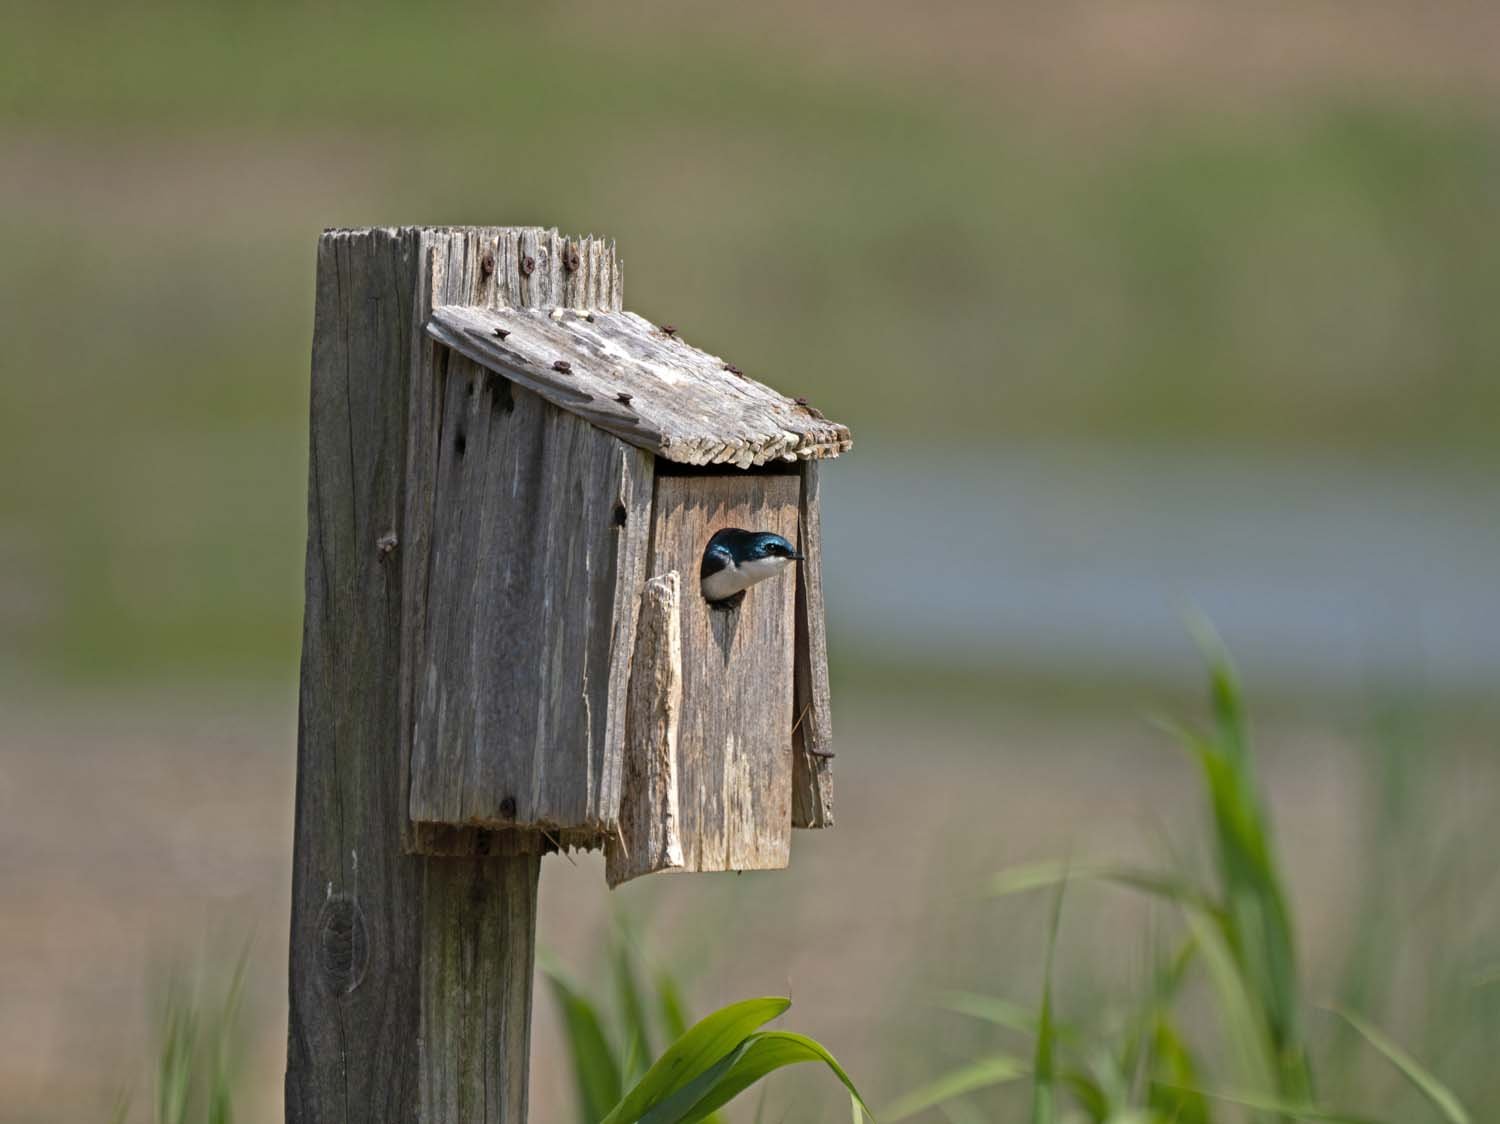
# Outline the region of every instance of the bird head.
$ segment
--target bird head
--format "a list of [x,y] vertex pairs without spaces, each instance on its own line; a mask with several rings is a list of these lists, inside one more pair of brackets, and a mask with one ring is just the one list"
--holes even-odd
[[711,538],[705,551],[700,572],[704,594],[711,601],[722,600],[778,573],[803,557],[789,540],[772,532],[728,528],[719,531]]

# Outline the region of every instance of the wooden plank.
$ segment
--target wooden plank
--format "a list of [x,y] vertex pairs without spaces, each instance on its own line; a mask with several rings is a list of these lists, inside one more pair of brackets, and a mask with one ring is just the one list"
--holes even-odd
[[798,567],[796,598],[796,642],[793,743],[792,825],[796,829],[833,827],[832,784],[833,741],[824,600],[821,576],[822,549],[819,465],[810,461],[801,468],[802,491],[798,544],[806,559]]
[[681,580],[676,571],[650,579],[643,590],[630,676],[624,774],[619,831],[606,846],[606,879],[611,888],[644,874],[680,868],[684,865],[678,825],[678,731],[682,701]]
[[696,580],[704,547],[715,531],[732,526],[775,532],[796,540],[800,481],[797,475],[736,474],[711,476],[657,475],[650,573],[685,575],[680,611],[682,644],[682,712],[679,727],[679,806],[684,868],[690,871],[772,869],[787,866],[790,849],[795,578],[787,573],[752,587],[738,610],[712,609],[700,594]]
[[817,409],[732,370],[725,360],[697,349],[632,313],[524,310],[436,306],[426,329],[435,339],[628,442],[672,461],[691,465],[732,464],[741,467],[836,456],[852,447],[849,429],[824,417]]
[[438,458],[424,647],[414,672],[417,686],[411,767],[410,814],[413,822],[532,829],[546,832],[565,845],[598,846],[615,833],[624,755],[625,696],[636,609],[650,530],[652,458],[460,356],[449,361],[436,453]]
[[[412,337],[412,367],[407,444],[408,488],[400,540],[404,563],[401,716],[403,793],[409,792],[409,770],[419,682],[417,668],[427,647],[427,592],[429,587],[441,427],[451,351],[418,330]],[[527,280],[535,275],[537,250],[557,237],[556,232],[527,228],[422,228],[429,265],[418,300],[417,324],[425,324],[436,304],[487,304],[521,308],[551,296]],[[438,855],[510,854],[552,848],[555,841],[527,832],[509,832],[408,821],[405,832],[406,847],[414,852]],[[588,268],[619,308],[620,270],[611,245],[600,244]],[[527,254],[533,256],[531,273],[524,266]]]
[[[422,1066],[466,1067],[487,1075],[497,1106],[488,1121],[516,1121],[517,1074],[525,1074],[524,1034],[474,1042],[467,1050],[443,1057],[417,1049],[422,1025],[445,1026],[462,1013],[444,1008],[449,992],[422,986],[425,948],[455,947],[472,950],[474,979],[497,979],[525,952],[535,907],[535,853],[542,841],[469,832],[467,846],[498,855],[472,864],[488,885],[508,887],[506,925],[471,915],[460,898],[470,886],[402,848],[407,808],[407,736],[412,696],[401,636],[421,635],[428,576],[422,550],[430,539],[433,487],[423,454],[408,477],[408,452],[436,440],[441,384],[438,348],[422,332],[435,296],[442,304],[474,300],[482,293],[484,249],[520,234],[500,229],[405,228],[327,232],[319,242],[312,363],[308,530],[291,923],[286,1119],[295,1122],[415,1121],[424,1089],[450,1087],[456,1079]],[[530,972],[481,999],[493,1018],[517,1028],[529,1018]]]

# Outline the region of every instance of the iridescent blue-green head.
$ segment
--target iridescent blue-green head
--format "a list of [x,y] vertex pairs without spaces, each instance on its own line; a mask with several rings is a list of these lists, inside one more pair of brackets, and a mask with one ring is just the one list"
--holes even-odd
[[726,528],[716,533],[710,540],[705,550],[700,570],[700,580],[704,597],[711,602],[720,602],[736,596],[755,584],[776,575],[803,557],[786,538],[771,532]]

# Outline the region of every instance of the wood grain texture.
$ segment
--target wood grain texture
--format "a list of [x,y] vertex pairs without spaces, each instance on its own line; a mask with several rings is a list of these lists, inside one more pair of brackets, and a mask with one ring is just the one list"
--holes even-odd
[[[570,274],[564,260],[570,240],[549,229],[504,227],[443,228],[404,228],[403,234],[417,238],[427,268],[421,271],[415,312],[417,325],[426,324],[436,303],[515,308],[549,308],[569,291],[559,279],[574,276],[580,280],[575,295],[592,294],[601,309],[620,309],[622,273],[613,245],[592,237],[571,242],[587,248],[580,256],[580,269]],[[407,493],[399,539],[403,564],[402,667],[401,687],[402,791],[409,792],[409,769],[419,685],[418,667],[427,649],[427,592],[429,588],[439,455],[450,351],[419,330],[412,335],[407,438]],[[556,848],[557,839],[530,833],[407,821],[403,834],[408,851],[450,856],[515,854]]]
[[426,862],[422,967],[420,1118],[423,1122],[526,1121],[532,974],[535,956],[535,903],[540,859],[535,855],[516,860],[452,858]]
[[[403,228],[329,232],[319,241],[312,364],[308,528],[291,923],[286,1119],[295,1122],[437,1121],[449,1119],[421,1101],[428,1091],[456,1087],[472,1078],[442,1072],[447,1055],[418,1049],[421,1026],[450,1026],[470,1015],[442,1008],[453,992],[423,985],[424,972],[444,973],[423,958],[428,950],[469,949],[472,978],[494,980],[529,949],[537,858],[543,842],[470,833],[469,847],[505,856],[473,861],[468,870],[485,886],[507,886],[506,924],[466,904],[472,885],[435,861],[405,854],[410,679],[402,655],[402,634],[425,617],[426,569],[407,564],[430,531],[433,479],[407,474],[408,447],[434,438],[438,423],[437,347],[422,332],[435,293],[445,303],[474,299],[496,276],[483,270],[484,252],[521,241],[520,231]],[[524,1102],[525,1035],[493,1038],[480,1065],[490,1084],[488,1121],[519,1121],[510,1106]],[[529,1019],[530,971],[480,996],[489,1024],[520,1028]],[[453,1064],[473,1066],[473,1052],[452,1056]]]
[[618,834],[606,844],[606,879],[611,888],[644,874],[680,868],[684,865],[679,829],[678,766],[678,738],[682,699],[681,580],[676,571],[649,579],[642,593],[629,684],[624,776]]
[[849,429],[825,418],[814,408],[784,396],[764,384],[731,371],[722,359],[697,349],[634,314],[436,306],[426,329],[438,341],[628,442],[672,461],[691,465],[728,464],[745,467],[775,462],[834,457],[852,447]]
[[688,574],[681,597],[682,703],[678,745],[680,826],[685,871],[772,869],[787,866],[790,848],[795,579],[789,572],[751,587],[739,609],[712,609],[702,596],[696,579],[704,548],[715,531],[732,526],[772,531],[796,541],[800,480],[796,474],[657,475],[650,572]]
[[833,786],[832,767],[833,739],[824,599],[821,575],[822,552],[819,465],[810,462],[801,467],[802,499],[799,520],[799,546],[806,559],[798,568],[796,598],[796,634],[792,798],[792,827],[797,828],[824,828],[833,826]]
[[415,672],[417,694],[411,763],[410,816],[416,823],[525,828],[548,832],[563,845],[598,846],[615,833],[624,754],[625,698],[636,611],[650,529],[652,457],[458,355],[448,361],[438,438],[425,625]]

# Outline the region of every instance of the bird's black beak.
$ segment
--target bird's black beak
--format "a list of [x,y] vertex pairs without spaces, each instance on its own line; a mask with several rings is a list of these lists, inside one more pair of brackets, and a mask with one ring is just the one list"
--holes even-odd
[[788,556],[791,561],[801,561],[805,560],[805,555],[804,555],[795,551]]

